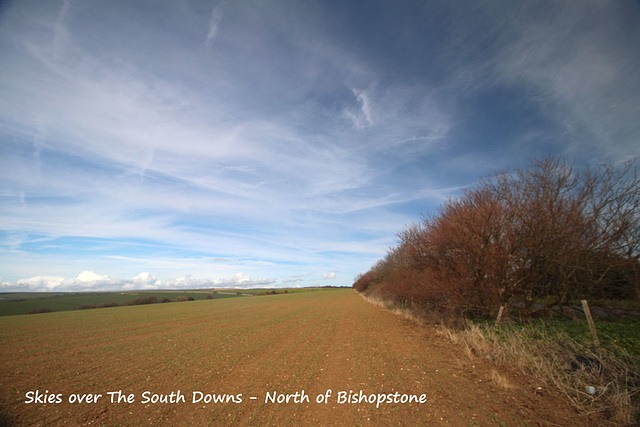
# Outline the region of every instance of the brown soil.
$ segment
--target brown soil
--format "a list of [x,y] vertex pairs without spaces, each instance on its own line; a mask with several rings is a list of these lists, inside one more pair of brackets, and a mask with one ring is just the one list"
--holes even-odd
[[[444,425],[466,426],[509,425],[588,425],[590,420],[576,414],[565,400],[549,390],[535,391],[538,385],[488,360],[473,358],[428,327],[422,327],[366,302],[350,290],[218,300],[197,301],[182,304],[130,307],[0,318],[0,393],[0,425],[175,425]],[[339,403],[339,391],[357,394],[362,390],[365,395],[390,394],[391,399],[426,394],[423,403]],[[192,403],[193,393],[233,395],[239,403]],[[25,403],[27,392],[38,390],[61,395],[62,403]],[[174,403],[142,403],[143,392],[177,396],[178,389],[186,401]],[[103,394],[96,403],[68,403],[71,393]],[[134,395],[135,403],[110,403],[108,392],[117,390]],[[292,394],[289,403],[265,403],[266,393]],[[328,402],[317,403],[316,398],[330,391]],[[508,387],[496,379],[495,371],[508,380]]]

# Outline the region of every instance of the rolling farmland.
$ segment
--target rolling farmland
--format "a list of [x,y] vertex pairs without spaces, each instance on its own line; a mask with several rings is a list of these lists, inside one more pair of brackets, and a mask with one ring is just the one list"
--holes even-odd
[[456,425],[509,425],[584,424],[557,395],[533,393],[536,385],[504,372],[513,386],[507,389],[491,380],[492,362],[472,358],[427,327],[419,327],[363,300],[353,290],[334,290],[249,298],[234,298],[66,312],[0,318],[1,414],[0,424],[27,425],[97,424],[102,425],[199,425],[233,423],[244,425],[355,424]]
[[128,291],[126,292],[88,292],[66,293],[0,293],[0,316],[26,314],[35,309],[45,309],[52,312],[74,310],[92,305],[99,304],[127,305],[139,298],[157,298],[157,302],[164,300],[174,301],[178,297],[198,299],[229,298],[239,296],[235,293],[227,293],[203,291]]

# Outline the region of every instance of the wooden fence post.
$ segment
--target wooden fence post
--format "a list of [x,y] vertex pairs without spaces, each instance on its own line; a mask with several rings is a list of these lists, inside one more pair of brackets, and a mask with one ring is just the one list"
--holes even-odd
[[499,311],[496,319],[496,323],[495,325],[496,327],[499,326],[501,320],[502,314],[503,316],[504,307],[502,304],[499,309]]
[[586,300],[582,300],[581,303],[590,328],[593,339],[594,344],[596,348],[600,348],[600,344],[599,340],[595,326],[588,304]]

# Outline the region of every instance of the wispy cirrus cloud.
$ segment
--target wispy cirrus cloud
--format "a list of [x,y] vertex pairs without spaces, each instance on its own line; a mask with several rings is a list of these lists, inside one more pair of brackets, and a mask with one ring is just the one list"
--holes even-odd
[[[539,122],[524,135],[536,135],[537,143],[573,158],[594,162],[604,158],[623,160],[638,156],[635,142],[640,132],[640,126],[631,118],[640,112],[638,100],[640,84],[635,75],[640,67],[640,60],[634,47],[640,40],[637,5],[607,1],[579,2],[558,2],[544,6],[537,1],[526,5],[506,4],[476,4],[471,13],[452,12],[464,25],[457,26],[454,37],[447,43],[451,74],[446,87],[467,99],[489,93],[514,94],[509,108],[516,110],[524,108],[539,116]],[[526,137],[508,155],[536,144]]]
[[636,145],[640,127],[632,118],[640,115],[640,107],[636,97],[640,92],[640,81],[633,77],[640,68],[640,62],[635,47],[640,40],[640,30],[637,25],[619,20],[624,14],[638,12],[637,6],[618,4],[607,2],[585,3],[576,4],[563,3],[554,5],[553,10],[538,19],[519,19],[520,23],[515,30],[518,35],[517,41],[503,50],[500,54],[496,68],[505,80],[518,84],[527,84],[537,88],[541,96],[539,100],[568,132],[571,137],[571,149],[576,150],[584,143],[617,158],[623,158],[639,154],[630,149]]
[[344,110],[344,114],[353,124],[356,129],[363,129],[373,125],[375,121],[374,118],[374,112],[372,102],[366,90],[352,88],[351,89],[356,101],[356,105],[352,107],[349,107]]
[[208,48],[212,45],[218,33],[220,24],[223,16],[223,3],[219,3],[221,4],[216,5],[212,10],[205,42],[205,46]]

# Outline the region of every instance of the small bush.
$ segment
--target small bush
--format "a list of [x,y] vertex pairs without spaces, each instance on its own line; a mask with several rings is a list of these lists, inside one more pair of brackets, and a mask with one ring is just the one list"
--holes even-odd
[[168,298],[164,298],[159,302],[163,303],[167,303],[172,302],[172,300]]
[[134,300],[127,303],[126,305],[141,305],[157,303],[158,301],[157,297],[153,296],[148,296],[150,297],[146,297],[138,298]]
[[192,301],[194,300],[194,298],[185,296],[178,296],[175,301],[177,302]]
[[206,295],[205,299],[213,299],[213,296],[211,294],[207,294],[209,295]]
[[114,302],[109,303],[101,304],[99,308],[103,308],[116,307],[120,305]]
[[113,302],[109,303],[105,303],[93,304],[83,305],[76,308],[79,310],[104,308],[115,307],[119,306],[117,303]]

